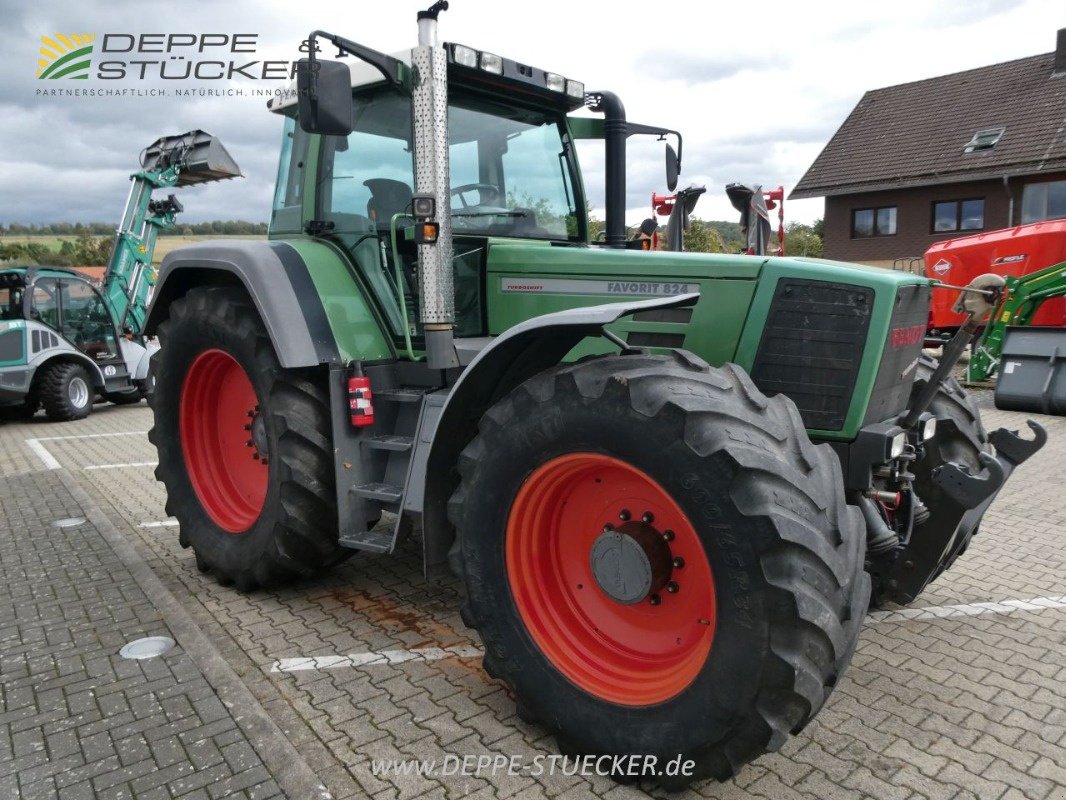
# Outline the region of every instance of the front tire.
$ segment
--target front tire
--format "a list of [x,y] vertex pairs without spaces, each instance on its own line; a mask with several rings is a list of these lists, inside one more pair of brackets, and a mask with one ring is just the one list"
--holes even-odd
[[95,393],[88,370],[80,364],[73,362],[57,362],[44,367],[37,384],[39,396],[47,417],[53,421],[71,421],[86,418],[91,412]]
[[168,319],[158,327],[162,348],[151,360],[154,390],[149,399],[156,420],[148,436],[160,454],[156,476],[167,488],[166,512],[179,520],[181,545],[193,548],[199,568],[213,571],[221,583],[234,583],[243,591],[276,585],[315,574],[349,556],[337,541],[337,521],[328,392],[320,370],[282,370],[258,313],[243,291],[228,287],[198,287],[170,305]]
[[696,763],[689,776],[647,776],[670,790],[709,775],[724,781],[746,762],[781,745],[815,716],[851,659],[869,596],[869,580],[863,569],[865,535],[858,512],[845,505],[839,462],[829,447],[811,445],[792,401],[763,396],[739,367],[711,368],[686,352],[671,355],[607,357],[547,371],[523,384],[489,410],[460,460],[461,483],[448,508],[457,529],[468,595],[463,617],[485,640],[485,669],[513,688],[520,715],[552,730],[566,754],[655,755],[661,765],[679,754]]

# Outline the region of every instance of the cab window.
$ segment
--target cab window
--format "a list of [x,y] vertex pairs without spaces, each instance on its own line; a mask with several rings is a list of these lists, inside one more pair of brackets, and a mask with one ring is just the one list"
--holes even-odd
[[4,287],[0,289],[0,319],[8,320],[13,319],[20,319],[22,316],[22,290],[19,288]]
[[56,280],[39,280],[33,285],[31,313],[33,318],[55,329],[59,329],[59,300]]
[[60,329],[63,335],[90,358],[101,360],[117,355],[117,345],[114,327],[112,320],[102,299],[93,287],[81,280],[60,280],[61,308],[61,322]]

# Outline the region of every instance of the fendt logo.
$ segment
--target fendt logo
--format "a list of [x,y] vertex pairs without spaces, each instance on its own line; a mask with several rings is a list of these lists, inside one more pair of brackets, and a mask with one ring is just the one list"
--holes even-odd
[[37,78],[42,79],[58,79],[62,78],[84,80],[89,78],[95,34],[63,34],[57,33],[50,36],[42,36],[38,60]]

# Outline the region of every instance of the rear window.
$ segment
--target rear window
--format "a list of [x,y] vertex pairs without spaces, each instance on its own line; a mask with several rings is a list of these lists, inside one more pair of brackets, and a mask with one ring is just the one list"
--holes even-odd
[[0,319],[18,319],[22,317],[21,300],[22,296],[22,292],[21,288],[16,288],[2,287],[0,290]]

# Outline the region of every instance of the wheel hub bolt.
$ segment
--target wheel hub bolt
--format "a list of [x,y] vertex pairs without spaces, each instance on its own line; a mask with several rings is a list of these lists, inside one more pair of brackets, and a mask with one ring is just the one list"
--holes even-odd
[[671,530],[667,530],[663,532],[663,538],[668,542],[673,541],[675,537],[675,533]]
[[627,509],[622,509],[619,514],[619,518],[623,521],[628,521],[631,517],[631,512]]
[[674,558],[673,562],[673,566],[679,569],[684,567],[685,565],[684,559],[679,556]]
[[605,523],[603,527],[603,531],[606,532],[613,530],[614,528],[613,524],[608,522],[609,523]]
[[679,586],[675,581],[670,581],[667,585],[667,591],[670,593],[677,593],[679,590]]
[[650,596],[649,601],[652,606],[657,606],[661,604],[661,599],[658,594],[654,594]]
[[642,521],[647,524],[651,524],[654,520],[654,515],[650,512],[646,511],[642,516]]

